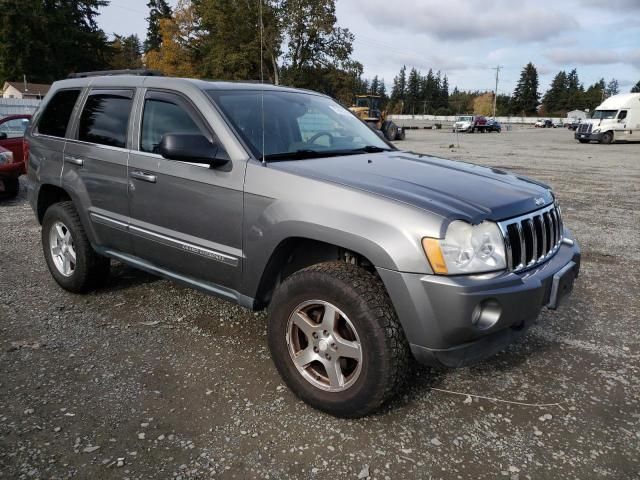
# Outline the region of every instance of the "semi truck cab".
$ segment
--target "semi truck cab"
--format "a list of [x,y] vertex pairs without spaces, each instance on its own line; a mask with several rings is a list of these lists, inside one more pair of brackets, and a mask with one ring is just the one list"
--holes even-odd
[[606,144],[619,141],[640,141],[640,93],[613,95],[594,110],[592,117],[583,121],[576,130],[574,136],[581,143],[588,143],[594,141]]

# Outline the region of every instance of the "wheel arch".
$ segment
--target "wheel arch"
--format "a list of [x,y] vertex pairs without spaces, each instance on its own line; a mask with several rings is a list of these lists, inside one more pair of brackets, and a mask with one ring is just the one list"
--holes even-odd
[[271,253],[262,272],[254,295],[256,308],[262,308],[268,306],[274,292],[278,285],[295,272],[310,266],[329,261],[342,261],[360,266],[377,275],[373,261],[366,255],[347,246],[301,236],[291,236],[280,241]]
[[36,215],[39,222],[41,225],[46,211],[51,205],[64,201],[72,201],[71,195],[63,188],[57,185],[51,184],[42,184],[38,190],[36,206]]

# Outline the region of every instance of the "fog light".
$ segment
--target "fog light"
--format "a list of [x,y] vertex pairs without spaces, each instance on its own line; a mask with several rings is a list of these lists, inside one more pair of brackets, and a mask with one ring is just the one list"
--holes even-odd
[[472,314],[472,324],[480,330],[485,330],[490,328],[496,324],[500,318],[501,314],[501,307],[497,300],[493,299],[489,299],[483,301],[476,306]]

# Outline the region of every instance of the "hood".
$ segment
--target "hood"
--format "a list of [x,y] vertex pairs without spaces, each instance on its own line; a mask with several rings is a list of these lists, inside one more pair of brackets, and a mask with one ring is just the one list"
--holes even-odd
[[517,216],[544,207],[554,201],[550,186],[497,169],[407,152],[391,151],[378,153],[269,163],[268,167],[290,173],[346,186],[389,198],[436,214],[449,219],[460,219],[476,224],[486,219],[496,221]]

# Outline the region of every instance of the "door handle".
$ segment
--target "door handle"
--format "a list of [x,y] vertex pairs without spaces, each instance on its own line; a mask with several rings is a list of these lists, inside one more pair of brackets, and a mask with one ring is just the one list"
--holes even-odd
[[142,171],[132,171],[130,174],[131,177],[139,180],[151,183],[156,183],[157,179],[156,175],[149,174]]
[[84,162],[85,161],[81,158],[76,157],[68,155],[64,155],[64,161],[75,165],[82,166],[83,166]]

